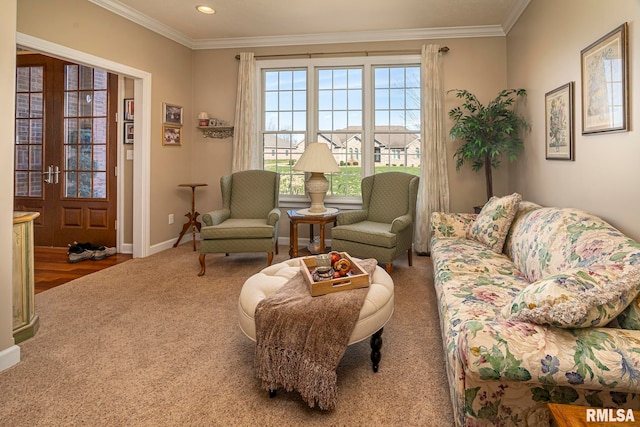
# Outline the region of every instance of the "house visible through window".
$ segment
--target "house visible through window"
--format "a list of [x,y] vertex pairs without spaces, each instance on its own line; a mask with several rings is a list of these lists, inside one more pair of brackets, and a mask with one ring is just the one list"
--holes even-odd
[[340,168],[340,172],[325,175],[331,184],[326,197],[341,200],[359,199],[361,177],[383,172],[398,171],[419,175],[421,122],[420,105],[420,68],[417,57],[378,57],[258,61],[262,101],[260,107],[259,139],[264,169],[278,172],[281,177],[280,197],[304,196],[305,174],[292,169],[309,142],[319,142],[328,144]]

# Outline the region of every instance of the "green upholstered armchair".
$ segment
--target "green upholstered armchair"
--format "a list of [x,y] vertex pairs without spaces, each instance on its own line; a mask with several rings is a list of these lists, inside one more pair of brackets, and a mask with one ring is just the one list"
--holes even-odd
[[406,251],[408,255],[408,264],[412,266],[412,246],[417,195],[419,179],[417,176],[399,172],[388,172],[365,177],[361,183],[363,203],[362,209],[340,213],[337,218],[337,226],[332,229],[332,250],[343,251],[360,258],[374,258],[385,265],[386,272],[391,273],[393,266],[393,260],[398,257]]
[[274,247],[277,255],[277,231],[280,212],[278,205],[280,175],[274,172],[259,170],[248,170],[224,176],[220,180],[223,208],[203,215],[203,225],[200,232],[201,239],[199,260],[201,267],[199,276],[204,275],[206,270],[205,258],[207,253],[221,253],[268,252],[268,265],[272,264]]

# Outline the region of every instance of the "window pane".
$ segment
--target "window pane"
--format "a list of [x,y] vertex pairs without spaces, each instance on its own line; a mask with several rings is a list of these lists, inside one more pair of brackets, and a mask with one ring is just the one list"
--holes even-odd
[[107,91],[94,91],[93,110],[93,116],[107,116]]
[[306,91],[297,91],[293,92],[293,109],[299,111],[306,111]]
[[16,118],[28,118],[29,116],[30,99],[29,94],[16,94]]
[[66,145],[65,147],[66,167],[65,169],[70,170],[77,170],[78,168],[77,157],[77,146],[73,145],[73,146]]
[[106,118],[95,118],[93,121],[93,142],[97,144],[106,144],[107,140],[107,123]]
[[29,142],[32,144],[42,144],[43,140],[43,119],[35,119],[33,120],[29,120],[29,128],[30,132],[29,137]]
[[294,81],[294,90],[307,92],[306,91],[306,87],[307,83],[306,78],[306,71],[304,70],[296,70],[298,71],[294,71],[293,75]]
[[69,197],[73,198],[77,197],[77,172],[66,172],[65,175],[65,197]]
[[20,120],[16,120],[16,131],[15,129],[16,134],[15,136],[16,140],[16,144],[24,144],[28,143],[29,135],[29,120],[22,119]]
[[318,94],[318,106],[319,110],[328,110],[332,109],[333,104],[332,93],[330,90],[320,90]]
[[78,65],[67,65],[65,68],[66,79],[65,80],[65,90],[78,90]]
[[78,92],[65,92],[65,117],[78,117]]
[[274,91],[278,90],[278,72],[265,72],[265,90],[270,91]]
[[39,172],[29,172],[29,197],[40,197],[42,194],[42,186],[43,180],[42,173],[38,171]]
[[42,93],[32,93],[30,97],[30,117],[35,118],[43,118],[43,97]]
[[16,70],[16,92],[28,92],[30,88],[30,71],[29,67],[18,67]]
[[293,72],[291,71],[283,71],[285,72],[280,72],[279,77],[279,90],[292,90],[293,88]]
[[28,196],[28,172],[22,171],[17,171],[15,174],[15,195],[24,197]]
[[279,109],[282,110],[292,110],[293,104],[293,96],[291,91],[281,91],[279,94]]
[[88,89],[93,89],[93,68],[84,66],[79,66],[79,84],[78,88],[81,90]]
[[80,145],[79,148],[79,170],[92,170],[92,145]]
[[78,197],[83,198],[90,198],[92,195],[92,172],[79,172],[78,175]]
[[108,73],[104,70],[98,69],[94,69],[94,83],[93,88],[96,90],[103,90],[107,89],[107,79]]
[[265,95],[265,111],[277,111],[278,107],[278,92],[267,92]]
[[93,191],[93,198],[106,198],[106,172],[94,172]]
[[93,145],[93,169],[97,171],[106,171],[107,155],[106,149],[106,145]]

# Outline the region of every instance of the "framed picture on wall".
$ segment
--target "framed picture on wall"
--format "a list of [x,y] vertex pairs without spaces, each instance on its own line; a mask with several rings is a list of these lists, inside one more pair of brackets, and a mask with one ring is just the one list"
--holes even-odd
[[125,122],[124,125],[124,141],[123,139],[124,144],[133,144],[134,142],[134,123],[132,122]]
[[133,121],[134,119],[134,99],[130,98],[125,98],[124,101],[124,120],[127,121]]
[[181,146],[181,137],[182,127],[165,125],[162,127],[163,141],[163,145],[168,146]]
[[615,29],[581,51],[582,101],[582,134],[589,134],[607,132],[627,131],[629,127],[628,92],[628,26],[626,22]]
[[166,103],[163,103],[163,123],[176,126],[182,126],[183,122],[183,106],[174,105]]
[[574,156],[573,152],[574,128],[573,120],[574,114],[573,89],[574,83],[570,82],[545,94],[545,157],[549,160],[573,160]]

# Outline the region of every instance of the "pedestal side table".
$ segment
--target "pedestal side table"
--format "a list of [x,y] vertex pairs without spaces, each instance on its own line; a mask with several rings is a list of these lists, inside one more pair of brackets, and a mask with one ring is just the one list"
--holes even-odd
[[191,228],[193,237],[193,250],[196,251],[196,228],[200,233],[201,227],[201,223],[196,219],[200,215],[195,209],[195,191],[196,187],[209,186],[205,183],[187,183],[185,184],[179,184],[178,187],[191,187],[192,191],[192,196],[191,211],[185,214],[188,220],[184,225],[178,239],[172,247],[177,247],[180,241],[186,232]]

